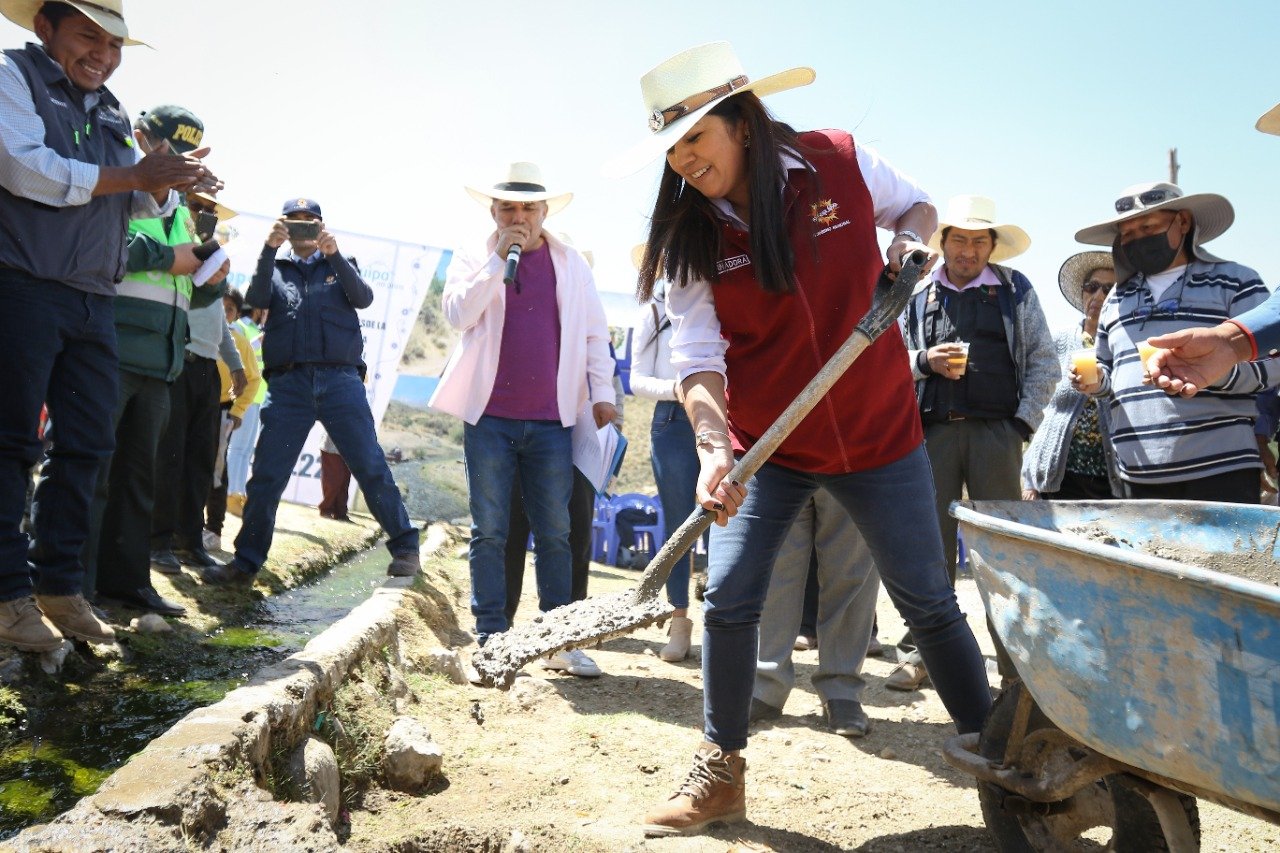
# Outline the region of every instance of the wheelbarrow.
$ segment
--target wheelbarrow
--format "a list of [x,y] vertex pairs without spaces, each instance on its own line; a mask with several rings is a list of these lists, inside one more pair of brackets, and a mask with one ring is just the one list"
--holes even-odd
[[1110,829],[1109,850],[1199,850],[1198,797],[1280,824],[1280,586],[1280,509],[1202,502],[1110,501],[962,501],[950,505],[969,548],[970,565],[991,623],[1019,676],[998,698],[982,732],[950,738],[943,752],[950,764],[977,777],[983,816],[1001,851],[1063,850]]

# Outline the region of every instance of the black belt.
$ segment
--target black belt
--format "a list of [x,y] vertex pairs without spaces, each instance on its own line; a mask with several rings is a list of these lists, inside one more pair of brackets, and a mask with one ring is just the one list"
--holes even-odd
[[212,359],[201,356],[189,350],[184,350],[184,360],[189,363],[193,363],[201,360],[208,361],[216,361]]

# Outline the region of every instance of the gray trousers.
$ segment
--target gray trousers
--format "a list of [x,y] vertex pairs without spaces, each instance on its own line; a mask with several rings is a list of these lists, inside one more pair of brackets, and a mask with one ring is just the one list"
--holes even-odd
[[818,600],[817,629],[819,664],[811,683],[823,702],[836,699],[860,701],[865,684],[861,673],[875,616],[880,580],[869,550],[843,506],[821,488],[802,509],[779,552],[761,615],[758,658],[753,697],[774,707],[783,708],[794,683],[793,646],[801,624],[805,588],[811,559],[816,559],[820,591]]
[[969,498],[977,500],[1021,500],[1020,470],[1022,459],[1022,439],[1011,419],[971,419],[942,424],[930,424],[925,427],[926,449],[932,469],[941,531],[948,574],[954,587],[957,562],[957,521],[948,512],[950,502],[961,499],[966,486]]

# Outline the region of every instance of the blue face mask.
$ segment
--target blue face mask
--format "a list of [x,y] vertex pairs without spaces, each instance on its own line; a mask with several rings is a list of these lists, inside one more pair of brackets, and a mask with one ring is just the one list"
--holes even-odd
[[1121,248],[1131,267],[1146,275],[1153,275],[1162,272],[1170,267],[1177,255],[1178,248],[1169,244],[1168,234],[1176,221],[1176,217],[1165,232],[1137,238],[1121,244]]

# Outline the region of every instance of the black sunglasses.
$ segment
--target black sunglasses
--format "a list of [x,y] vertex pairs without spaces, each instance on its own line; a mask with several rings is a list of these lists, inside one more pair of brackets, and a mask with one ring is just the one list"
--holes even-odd
[[1099,291],[1108,292],[1115,286],[1112,284],[1093,281],[1090,281],[1083,284],[1082,289],[1083,293],[1091,295]]
[[1119,213],[1124,213],[1135,209],[1140,206],[1144,208],[1170,199],[1181,197],[1179,193],[1169,189],[1161,189],[1150,190],[1138,194],[1117,199],[1115,203],[1115,210]]

